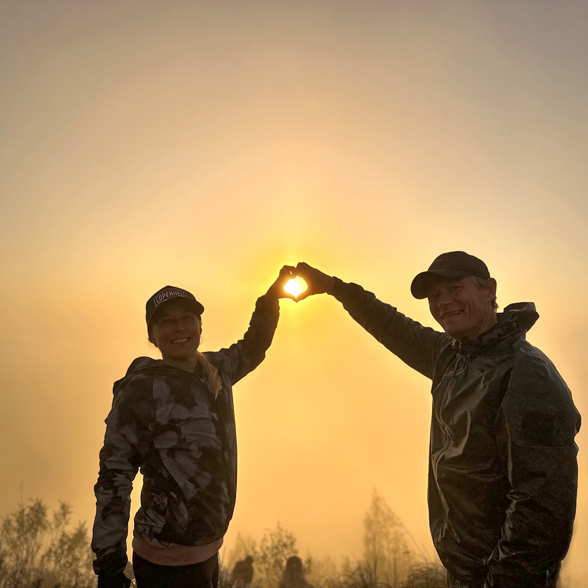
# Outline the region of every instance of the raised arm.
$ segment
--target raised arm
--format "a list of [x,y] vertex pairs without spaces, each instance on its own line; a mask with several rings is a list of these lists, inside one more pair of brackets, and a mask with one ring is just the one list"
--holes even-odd
[[270,347],[279,317],[279,298],[286,298],[295,299],[295,297],[284,290],[287,281],[293,277],[294,267],[285,265],[280,271],[276,281],[271,285],[266,294],[257,299],[255,310],[252,316],[249,327],[242,339],[228,348],[212,353],[206,354],[213,364],[219,366],[224,373],[228,374],[232,384],[238,381],[258,366],[264,360],[266,350]]
[[330,294],[340,301],[351,316],[355,320],[381,343],[411,367],[429,378],[433,377],[434,366],[442,348],[451,342],[451,338],[430,328],[425,327],[400,313],[396,308],[380,301],[370,292],[365,291],[361,286],[344,282],[334,276],[329,276],[305,263],[299,263],[296,268],[296,273],[308,283],[308,289],[297,297],[297,302],[311,295],[326,293]]

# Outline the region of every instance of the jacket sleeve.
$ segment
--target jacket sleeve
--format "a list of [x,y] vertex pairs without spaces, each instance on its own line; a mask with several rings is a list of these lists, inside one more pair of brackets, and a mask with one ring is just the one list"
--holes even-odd
[[99,454],[100,466],[98,480],[94,488],[96,499],[96,515],[94,523],[91,546],[96,555],[96,559],[93,564],[95,573],[100,576],[110,576],[123,572],[127,562],[126,543],[130,510],[130,497],[133,482],[141,462],[140,455],[142,446],[150,441],[146,438],[150,436],[141,414],[146,408],[145,397],[139,386],[123,385],[115,395],[111,411],[106,419],[106,430],[104,444]]
[[222,371],[227,374],[232,384],[236,383],[260,364],[265,357],[266,350],[270,347],[279,318],[279,302],[277,298],[269,293],[258,299],[247,331],[241,340],[227,348],[207,355],[215,365],[219,366]]
[[444,345],[448,344],[452,340],[447,335],[423,326],[419,323],[405,316],[395,308],[378,300],[373,293],[364,290],[361,286],[351,283],[346,283],[335,277],[335,285],[331,294],[340,301],[351,316],[355,320],[375,338],[408,365],[425,376],[432,379],[436,361]]
[[529,355],[515,365],[510,375],[496,425],[499,452],[508,472],[509,490],[507,507],[500,540],[489,561],[489,572],[486,586],[501,588],[545,588],[554,586],[562,561],[568,550],[571,539],[576,506],[578,471],[576,458],[577,450],[574,438],[580,427],[580,416],[574,405],[568,388],[550,361],[536,350],[536,354]]

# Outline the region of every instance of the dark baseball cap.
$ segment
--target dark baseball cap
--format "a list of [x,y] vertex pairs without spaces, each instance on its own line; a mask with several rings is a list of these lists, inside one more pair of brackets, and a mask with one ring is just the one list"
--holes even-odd
[[149,327],[155,314],[166,304],[171,301],[178,300],[182,300],[186,302],[190,308],[194,311],[197,316],[201,316],[204,311],[202,304],[197,301],[193,294],[183,289],[171,286],[165,286],[153,295],[146,303],[146,320]]
[[426,299],[429,288],[433,285],[445,279],[458,279],[470,276],[476,276],[485,279],[490,278],[490,274],[486,265],[483,261],[462,251],[454,251],[439,255],[433,262],[427,271],[419,273],[412,282],[411,287],[411,291],[414,297],[418,299]]

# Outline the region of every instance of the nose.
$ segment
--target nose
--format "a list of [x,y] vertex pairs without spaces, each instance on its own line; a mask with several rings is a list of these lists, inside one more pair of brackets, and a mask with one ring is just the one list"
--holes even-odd
[[441,293],[437,299],[437,303],[438,307],[446,306],[452,303],[453,302],[453,298],[450,292],[445,292],[447,293]]

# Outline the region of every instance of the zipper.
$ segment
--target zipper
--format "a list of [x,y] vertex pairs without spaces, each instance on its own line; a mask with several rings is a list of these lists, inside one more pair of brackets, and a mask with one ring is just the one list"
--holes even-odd
[[[444,422],[441,416],[441,407],[447,395],[447,386],[444,386],[441,394],[438,398],[434,406],[434,414],[440,429],[445,438],[445,441],[442,449],[437,454],[433,463],[435,475],[437,474],[437,467],[441,458],[446,450],[449,448],[451,441],[451,436],[447,426]],[[445,380],[451,377],[446,374],[443,378],[441,384],[443,384]]]
[[[433,412],[439,426],[441,432],[445,439],[443,446],[436,456],[433,462],[433,470],[440,500],[441,500],[444,510],[443,515],[432,528],[431,533],[433,537],[445,521],[449,522],[447,515],[448,507],[442,492],[437,481],[438,466],[442,457],[451,444],[452,438],[449,428],[443,420],[441,416],[441,408],[446,398],[448,388],[445,384],[433,407]],[[439,385],[443,385],[446,381],[455,377],[461,368],[463,372],[467,367],[467,358],[463,366],[464,359],[462,355],[458,355],[455,369],[450,372],[446,372]],[[458,542],[460,541],[450,523],[449,525],[451,533]]]

